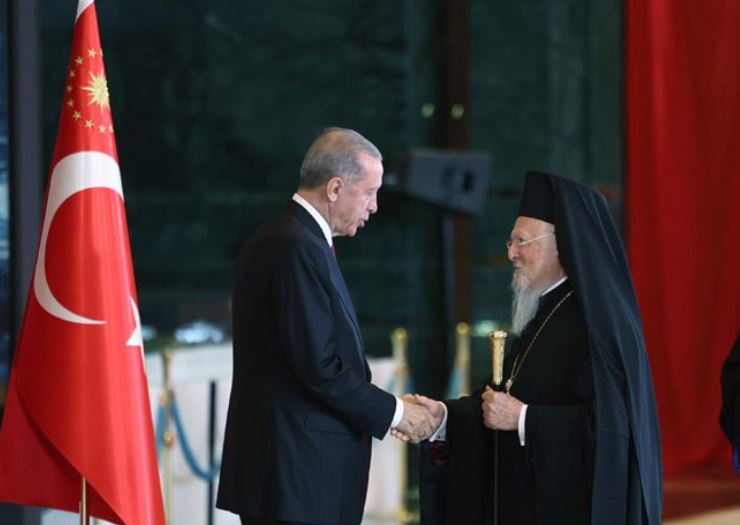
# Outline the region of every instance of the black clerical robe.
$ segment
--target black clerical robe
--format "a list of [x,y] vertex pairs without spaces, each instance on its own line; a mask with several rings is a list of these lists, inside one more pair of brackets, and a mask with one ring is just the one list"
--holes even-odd
[[[517,355],[521,365],[509,393],[528,405],[525,428],[525,446],[521,446],[517,431],[499,431],[499,475],[500,525],[555,524],[579,525],[589,523],[593,454],[593,436],[592,413],[593,386],[587,334],[576,296],[567,281],[543,297],[535,317],[508,351],[505,362],[504,379],[510,378]],[[447,523],[492,523],[493,482],[492,475],[494,465],[492,431],[483,426],[481,414],[481,390],[471,396],[448,402],[449,494]]]
[[[660,525],[662,509],[662,477],[660,439],[656,406],[638,304],[621,240],[604,198],[586,186],[552,175],[528,172],[527,181],[538,181],[549,190],[559,256],[573,290],[582,321],[569,320],[544,328],[526,361],[530,360],[556,336],[545,331],[558,330],[564,339],[587,333],[587,362],[581,370],[571,367],[570,384],[552,383],[562,376],[562,363],[542,361],[527,380],[520,378],[511,393],[532,405],[527,414],[527,446],[516,455],[511,436],[502,437],[502,468],[501,486],[518,473],[515,483],[531,484],[524,493],[534,498],[534,506],[527,506],[525,496],[508,492],[502,495],[502,509],[528,507],[515,523],[524,523],[533,516],[541,523],[564,523],[558,513],[568,511],[558,500],[577,502],[574,514],[580,517],[582,482],[590,483],[590,523],[594,525]],[[487,476],[492,470],[487,434],[481,424],[480,407],[475,399],[449,404],[451,413],[449,462],[422,456],[421,502],[423,523],[480,523],[490,497]],[[579,416],[579,406],[588,407],[577,377],[590,367],[592,380],[591,418]],[[545,391],[527,391],[529,381],[544,382],[543,390],[565,397],[538,403]],[[530,335],[523,333],[522,345]]]

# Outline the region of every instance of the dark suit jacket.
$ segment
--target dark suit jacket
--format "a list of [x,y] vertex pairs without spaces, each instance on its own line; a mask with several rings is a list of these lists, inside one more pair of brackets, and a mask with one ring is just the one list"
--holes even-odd
[[353,305],[335,259],[317,222],[299,205],[291,200],[273,219],[253,233],[238,256],[232,302],[234,350],[233,382],[227,420],[217,507],[254,518],[324,524],[355,524],[361,522],[367,486],[372,436],[381,437],[387,432],[395,411],[395,398],[370,383],[371,378]]

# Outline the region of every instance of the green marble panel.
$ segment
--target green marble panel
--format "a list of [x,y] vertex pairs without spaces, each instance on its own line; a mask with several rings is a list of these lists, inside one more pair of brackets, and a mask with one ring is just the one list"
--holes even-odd
[[[441,147],[444,134],[442,109],[444,20],[440,0],[235,2],[223,0],[131,0],[97,2],[143,320],[166,332],[195,317],[226,321],[233,260],[245,236],[273,213],[294,191],[302,155],[314,135],[327,125],[353,127],[378,144],[390,166],[413,146]],[[621,3],[617,0],[520,1],[470,0],[469,106],[471,148],[492,155],[491,191],[484,214],[472,221],[472,320],[508,318],[510,268],[503,246],[515,217],[524,169],[535,168],[561,172],[605,190],[618,216],[621,205]],[[442,306],[441,211],[385,189],[380,194],[380,210],[356,238],[337,241],[340,263],[356,305],[370,354],[390,355],[389,333],[398,326],[409,328],[410,360],[418,389],[439,395],[444,389],[452,356],[445,350]],[[44,86],[44,157],[49,160],[56,132],[75,9],[74,3],[41,0]],[[473,345],[485,353],[484,339]]]

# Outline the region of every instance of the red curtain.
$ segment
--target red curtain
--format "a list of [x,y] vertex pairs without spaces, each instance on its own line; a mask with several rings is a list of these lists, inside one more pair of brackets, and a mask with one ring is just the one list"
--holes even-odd
[[626,136],[627,156],[626,209],[628,252],[642,312],[657,396],[666,474],[704,465],[730,462],[730,448],[719,428],[718,418],[721,402],[719,371],[740,329],[740,29],[740,2],[736,0],[626,0]]

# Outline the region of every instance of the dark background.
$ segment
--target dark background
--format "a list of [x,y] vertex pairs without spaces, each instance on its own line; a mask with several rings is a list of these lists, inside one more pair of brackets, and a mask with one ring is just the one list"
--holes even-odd
[[[457,308],[458,320],[508,322],[510,272],[503,245],[515,216],[524,169],[539,169],[567,175],[603,190],[621,217],[622,157],[622,4],[617,1],[452,1],[426,0],[345,2],[341,0],[253,2],[175,0],[96,1],[116,132],[143,321],[165,336],[189,320],[202,319],[226,326],[233,259],[245,236],[289,198],[295,187],[303,152],[320,129],[333,125],[354,128],[376,143],[384,154],[388,171],[414,147],[444,148],[459,145],[491,155],[490,189],[484,214],[476,219],[455,219],[466,231],[456,257],[471,284]],[[452,357],[443,313],[442,210],[385,189],[379,197],[380,211],[356,239],[337,241],[340,263],[357,308],[367,347],[372,355],[390,355],[390,331],[399,325],[408,328],[411,367],[417,389],[437,396],[444,390]],[[55,138],[76,3],[41,0],[41,17],[45,167],[49,161]],[[486,375],[485,338],[474,339],[475,378]],[[450,117],[452,102],[462,102],[465,115],[456,121]],[[462,6],[462,27],[450,16]]]

